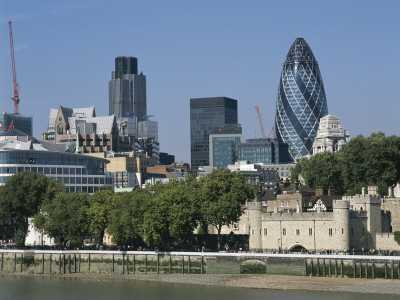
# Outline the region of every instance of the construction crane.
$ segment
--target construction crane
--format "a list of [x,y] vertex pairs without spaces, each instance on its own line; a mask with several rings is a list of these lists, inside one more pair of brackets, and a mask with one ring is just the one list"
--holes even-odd
[[10,38],[11,58],[12,64],[13,80],[14,92],[14,96],[11,98],[14,103],[14,115],[18,115],[18,105],[20,100],[19,97],[19,84],[17,83],[16,72],[14,55],[14,51],[13,38],[11,21],[8,22],[9,26]]
[[275,139],[275,130],[274,125],[272,128],[268,136],[269,137],[266,137],[262,120],[261,114],[259,110],[258,106],[255,106],[255,108],[257,112],[259,121],[262,134],[262,137],[265,138],[271,139],[271,138]]
[[262,120],[260,110],[259,112],[259,107],[257,106],[255,106],[255,108],[257,112],[260,126],[262,134],[263,139],[264,138],[267,138],[265,134],[264,128]]

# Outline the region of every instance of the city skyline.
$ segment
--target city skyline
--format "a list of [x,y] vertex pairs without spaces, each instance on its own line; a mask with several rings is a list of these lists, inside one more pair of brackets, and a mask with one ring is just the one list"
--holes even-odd
[[389,135],[400,135],[400,129],[395,122],[400,100],[395,88],[400,78],[397,71],[400,65],[397,54],[400,50],[397,28],[400,24],[396,14],[400,8],[398,1],[390,1],[380,4],[370,1],[323,3],[316,1],[286,1],[281,3],[228,1],[195,3],[150,1],[145,3],[122,1],[69,1],[32,3],[28,1],[0,3],[0,68],[0,110],[12,113],[12,76],[7,21],[13,21],[13,29],[17,78],[20,85],[20,114],[33,117],[34,136],[38,138],[46,131],[49,108],[61,105],[71,107],[89,107],[94,105],[99,116],[108,115],[108,83],[110,71],[114,69],[114,59],[118,56],[135,56],[140,61],[139,72],[143,71],[147,78],[147,111],[159,124],[160,150],[175,155],[177,161],[190,162],[190,138],[189,99],[224,96],[238,100],[238,123],[242,124],[245,139],[262,137],[254,105],[260,107],[266,132],[273,126],[279,76],[287,50],[297,37],[303,37],[309,44],[318,60],[324,83],[330,113],[340,118],[343,128],[349,130],[351,138],[360,133],[366,136],[373,132],[382,131]]

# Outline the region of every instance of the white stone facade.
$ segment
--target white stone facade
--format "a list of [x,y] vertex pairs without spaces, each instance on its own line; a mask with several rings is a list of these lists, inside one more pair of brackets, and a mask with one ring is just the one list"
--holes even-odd
[[317,135],[313,144],[312,151],[313,154],[321,153],[326,151],[333,152],[337,151],[346,143],[348,136],[347,132],[342,127],[339,119],[335,116],[331,115],[326,116],[321,118],[320,121],[317,133]]

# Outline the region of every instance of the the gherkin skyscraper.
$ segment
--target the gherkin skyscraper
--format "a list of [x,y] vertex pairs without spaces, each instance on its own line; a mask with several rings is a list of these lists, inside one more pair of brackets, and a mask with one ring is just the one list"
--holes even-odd
[[294,161],[298,158],[309,155],[317,133],[320,118],[328,114],[328,110],[324,87],[318,64],[307,42],[302,38],[297,38],[290,48],[283,66],[278,89],[276,109],[275,125],[277,136],[280,141],[288,144],[289,148],[289,152]]

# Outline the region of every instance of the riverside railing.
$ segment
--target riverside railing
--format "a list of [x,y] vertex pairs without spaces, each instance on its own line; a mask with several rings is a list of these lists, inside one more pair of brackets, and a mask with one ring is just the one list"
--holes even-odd
[[0,250],[0,272],[39,274],[97,274],[102,273],[126,275],[131,274],[260,274],[306,276],[332,277],[400,279],[400,256],[339,255],[301,254],[232,253],[200,252],[165,252],[143,251],[107,251],[77,250],[6,250]]

